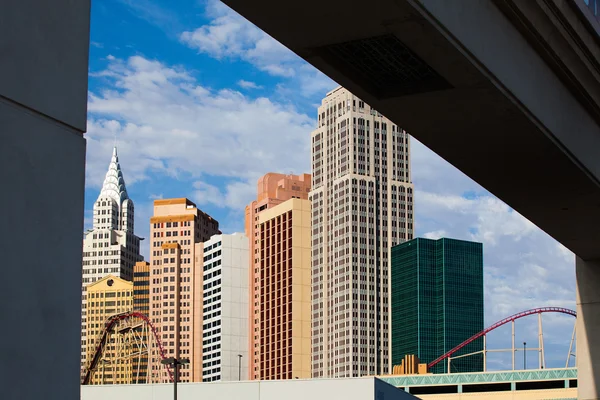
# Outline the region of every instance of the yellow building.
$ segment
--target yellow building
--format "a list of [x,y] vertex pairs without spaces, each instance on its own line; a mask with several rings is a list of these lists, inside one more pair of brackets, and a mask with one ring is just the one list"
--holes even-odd
[[404,375],[423,374],[427,374],[428,372],[426,363],[421,363],[419,359],[416,355],[405,355],[404,359],[402,359],[400,365],[394,365],[392,371],[392,375]]
[[258,272],[254,278],[259,280],[258,290],[255,289],[252,309],[254,346],[252,350],[254,359],[252,375],[257,379],[290,379],[311,377],[311,204],[309,200],[293,198],[258,214],[259,234],[256,253]]
[[[96,351],[105,328],[106,322],[109,318],[117,314],[132,311],[133,305],[133,283],[114,276],[109,275],[86,287],[87,299],[87,317],[86,326],[87,338],[86,367],[88,367]],[[132,366],[130,356],[130,351],[125,344],[116,339],[117,335],[111,335],[104,348],[102,357],[99,362],[90,384],[119,384],[132,383]]]

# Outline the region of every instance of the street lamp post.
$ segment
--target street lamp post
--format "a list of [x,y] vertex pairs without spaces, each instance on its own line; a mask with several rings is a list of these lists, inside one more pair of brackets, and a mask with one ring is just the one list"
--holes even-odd
[[241,368],[242,354],[238,354],[238,380],[241,381]]
[[161,363],[165,365],[173,366],[174,372],[174,400],[177,400],[177,384],[179,377],[179,366],[189,363],[189,359],[177,359],[173,357],[169,357],[162,360]]
[[523,342],[524,350],[524,370],[526,370],[526,342]]

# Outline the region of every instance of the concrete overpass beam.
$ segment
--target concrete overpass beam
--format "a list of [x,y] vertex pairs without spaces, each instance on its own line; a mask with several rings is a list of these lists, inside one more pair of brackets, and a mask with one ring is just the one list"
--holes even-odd
[[0,4],[0,245],[3,284],[0,290],[0,355],[0,397],[4,399],[23,399],[78,400],[80,396],[80,342],[81,264],[84,197],[85,140],[82,135],[86,128],[86,114],[90,0],[3,0]]
[[576,262],[577,304],[577,322],[576,362],[578,370],[578,399],[583,400],[595,400],[600,399],[600,260],[587,261],[577,257]]

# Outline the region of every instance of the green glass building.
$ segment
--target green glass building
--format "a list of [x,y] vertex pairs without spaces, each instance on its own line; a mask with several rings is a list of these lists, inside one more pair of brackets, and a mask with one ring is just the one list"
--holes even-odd
[[[391,299],[392,363],[397,366],[406,354],[416,354],[422,362],[429,363],[465,340],[484,329],[483,262],[483,247],[480,243],[444,238],[437,240],[418,238],[393,247],[391,262]],[[483,354],[474,355],[451,360],[451,372],[472,372],[483,371]],[[483,339],[480,338],[467,346],[452,357],[483,350]],[[430,372],[437,373],[447,373],[448,361],[442,361],[432,368]]]

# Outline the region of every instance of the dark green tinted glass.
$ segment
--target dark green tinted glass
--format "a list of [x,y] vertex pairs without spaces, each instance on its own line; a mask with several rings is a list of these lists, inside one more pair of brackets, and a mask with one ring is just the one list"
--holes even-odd
[[[468,338],[484,329],[483,310],[483,252],[481,243],[442,238],[438,240],[418,238],[392,247],[391,286],[392,339],[392,363],[397,366],[406,354],[416,354],[422,362],[429,363]],[[483,370],[483,358],[482,354],[451,360],[451,372],[475,372]],[[453,355],[457,356],[483,350],[483,339],[480,338]],[[442,361],[429,372],[446,373],[448,365],[447,361]]]

